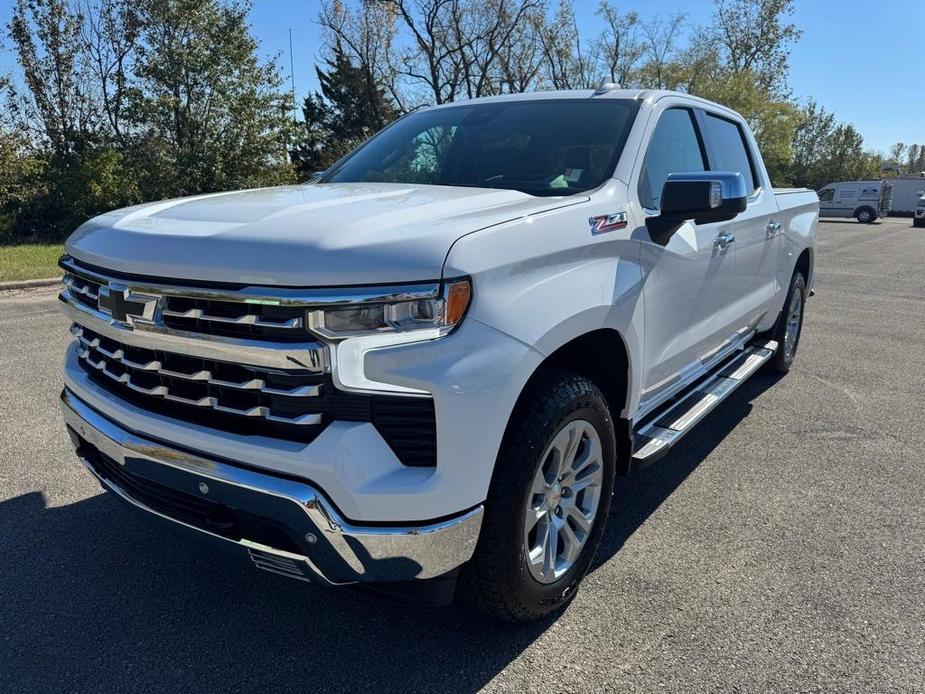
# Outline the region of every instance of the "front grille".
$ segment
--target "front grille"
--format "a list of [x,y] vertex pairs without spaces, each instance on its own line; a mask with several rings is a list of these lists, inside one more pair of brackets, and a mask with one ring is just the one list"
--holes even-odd
[[[193,281],[181,286],[130,275],[113,274],[66,257],[61,260],[67,290],[61,297],[64,302],[89,314],[86,323],[77,313],[72,331],[79,343],[79,364],[96,384],[139,408],[176,419],[242,435],[257,435],[304,443],[312,442],[332,420],[372,423],[403,464],[413,466],[436,465],[436,425],[432,398],[354,394],[337,390],[327,369],[328,349],[309,333],[304,322],[308,304],[303,290],[288,289],[266,290],[228,285],[224,289]],[[119,331],[102,335],[84,325],[100,320],[125,326],[128,341],[139,345],[139,336],[149,335],[154,349],[121,343]],[[180,353],[186,347],[198,356]]]
[[129,392],[142,397],[148,402],[161,401],[168,409],[178,405],[200,409],[235,418],[262,420],[275,425],[282,425],[295,434],[301,429],[315,427],[322,424],[316,401],[323,392],[322,377],[313,373],[275,372],[125,345],[76,325],[71,328],[80,343],[79,357],[83,366],[92,377],[110,390]]
[[432,398],[424,398],[346,393],[335,388],[330,375],[306,371],[277,371],[191,357],[174,353],[129,346],[98,334],[82,326],[74,325],[71,329],[79,343],[79,364],[95,383],[122,399],[143,409],[172,418],[242,435],[259,435],[307,443],[312,442],[331,421],[371,422],[402,463],[409,466],[433,466],[436,462],[436,424]]

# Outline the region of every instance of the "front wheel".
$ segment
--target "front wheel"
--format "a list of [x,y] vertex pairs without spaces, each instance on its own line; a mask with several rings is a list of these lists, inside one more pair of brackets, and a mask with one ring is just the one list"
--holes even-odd
[[771,363],[776,372],[785,373],[789,371],[794,361],[802,330],[806,295],[806,280],[800,272],[796,272],[793,276],[784,307],[774,331],[774,339],[778,344],[778,348]]
[[604,396],[594,383],[582,376],[556,371],[540,373],[524,393],[501,447],[486,505],[482,530],[472,561],[462,569],[460,596],[479,609],[507,621],[523,622],[541,618],[564,607],[572,600],[596,552],[610,507],[614,482],[616,450],[614,428]]

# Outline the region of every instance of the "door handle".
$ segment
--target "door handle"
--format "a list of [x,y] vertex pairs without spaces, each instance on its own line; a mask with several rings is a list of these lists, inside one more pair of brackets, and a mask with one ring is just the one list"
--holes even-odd
[[724,232],[714,237],[714,247],[718,248],[721,252],[725,252],[729,245],[735,241],[735,236],[728,232]]
[[773,238],[779,232],[781,228],[781,224],[779,222],[772,220],[766,226],[767,238]]

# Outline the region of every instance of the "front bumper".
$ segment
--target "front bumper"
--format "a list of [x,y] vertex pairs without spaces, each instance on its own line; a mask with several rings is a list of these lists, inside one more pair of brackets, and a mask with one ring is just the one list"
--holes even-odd
[[66,387],[60,399],[65,421],[81,460],[103,485],[133,505],[155,515],[237,545],[249,553],[257,567],[297,578],[336,584],[392,582],[436,578],[453,570],[472,557],[481,526],[483,509],[480,505],[454,517],[422,525],[389,526],[379,525],[356,526],[345,520],[320,492],[308,484],[187,452],[131,433],[93,410]]

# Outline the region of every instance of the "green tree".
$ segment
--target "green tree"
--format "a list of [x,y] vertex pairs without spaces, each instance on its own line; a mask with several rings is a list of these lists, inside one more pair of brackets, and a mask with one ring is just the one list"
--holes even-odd
[[795,130],[800,119],[799,110],[790,101],[774,99],[769,96],[759,77],[749,70],[727,73],[723,79],[703,81],[693,93],[725,105],[740,113],[748,122],[752,130],[772,182],[777,185],[789,183],[790,173],[791,146]]
[[799,121],[799,110],[788,98],[786,89],[790,46],[801,34],[787,19],[793,12],[793,0],[715,0],[712,24],[698,32],[678,61],[678,82],[689,92],[728,106],[745,117],[753,131],[772,181],[778,184],[789,183],[791,150],[795,130]]
[[4,167],[11,170],[11,180],[3,185],[0,204],[5,210],[7,233],[20,238],[56,239],[64,236],[89,217],[109,209],[139,201],[138,189],[119,152],[113,148],[100,106],[98,85],[89,66],[83,34],[85,16],[64,0],[18,0],[9,25],[9,33],[21,68],[25,90],[20,94],[8,83],[5,89],[8,137],[3,135]]
[[880,168],[879,157],[863,150],[863,138],[852,125],[838,122],[834,115],[811,100],[800,113],[792,144],[792,158],[790,166],[790,177],[793,184],[818,189],[833,181],[846,180],[855,180],[878,177]]
[[790,48],[802,33],[789,19],[795,13],[794,0],[714,0],[713,38],[720,53],[721,60],[731,74],[751,73],[756,84],[771,97],[779,98],[786,95]]
[[282,88],[282,80],[276,64],[258,59],[258,43],[250,34],[247,17],[251,5],[241,1],[199,0],[145,0],[138,4],[142,24],[126,115],[133,128],[133,157],[140,170],[140,187],[145,198],[153,199],[220,190],[270,185],[295,180],[287,155],[287,143],[292,131],[288,114],[289,96]]
[[307,177],[316,171],[325,169],[397,117],[397,111],[385,94],[366,70],[353,64],[337,40],[333,47],[331,56],[325,60],[326,70],[315,68],[322,91],[306,97],[303,105],[304,127],[301,140],[293,150],[292,157],[302,177]]

